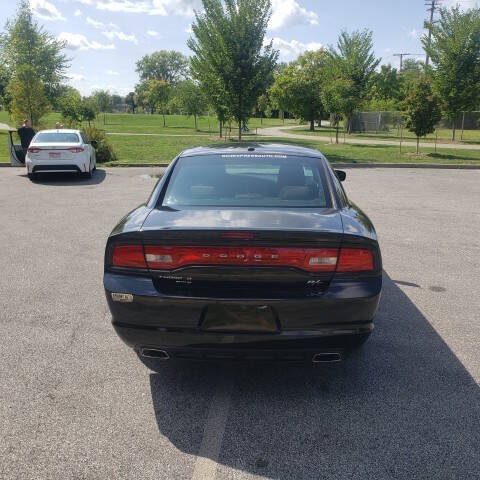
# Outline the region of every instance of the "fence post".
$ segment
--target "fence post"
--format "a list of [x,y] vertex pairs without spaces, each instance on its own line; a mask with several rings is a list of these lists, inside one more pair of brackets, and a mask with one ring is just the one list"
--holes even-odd
[[463,141],[464,128],[465,112],[463,112],[462,120],[462,124],[461,139]]

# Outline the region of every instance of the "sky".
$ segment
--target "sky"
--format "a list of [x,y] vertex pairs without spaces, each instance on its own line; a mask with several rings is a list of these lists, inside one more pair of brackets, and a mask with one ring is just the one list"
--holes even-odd
[[[94,89],[107,89],[114,93],[124,95],[133,90],[138,78],[135,68],[135,62],[144,55],[162,49],[180,51],[187,55],[191,54],[186,43],[191,34],[190,28],[194,10],[201,10],[201,0],[29,0],[34,15],[49,33],[67,42],[67,54],[71,60],[67,81],[84,95],[89,95]],[[267,33],[268,38],[280,52],[280,61],[293,61],[301,52],[335,44],[341,30],[353,31],[366,28],[372,30],[375,54],[382,59],[382,63],[389,63],[398,68],[399,60],[394,54],[402,52],[416,54],[422,54],[420,37],[423,33],[423,23],[427,15],[424,0],[294,0],[272,0],[272,15]],[[0,28],[15,15],[18,3],[14,0],[0,0]],[[463,8],[470,8],[480,4],[478,0],[442,0],[444,6],[453,6],[458,3]]]

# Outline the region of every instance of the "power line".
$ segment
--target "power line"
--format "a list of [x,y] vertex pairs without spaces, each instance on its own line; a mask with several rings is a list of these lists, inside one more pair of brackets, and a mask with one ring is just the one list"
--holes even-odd
[[[429,29],[428,38],[428,46],[429,48],[431,44],[432,28],[431,28],[434,22],[434,16],[435,12],[439,7],[440,4],[442,0],[428,0],[424,5],[430,8],[427,8],[427,12],[430,12],[430,21],[428,25],[428,31]],[[430,64],[429,63],[429,56],[427,51],[426,56],[426,65]]]

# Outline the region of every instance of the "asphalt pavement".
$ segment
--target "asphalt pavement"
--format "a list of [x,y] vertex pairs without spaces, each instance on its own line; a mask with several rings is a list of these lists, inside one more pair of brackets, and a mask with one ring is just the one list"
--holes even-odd
[[345,184],[348,194],[371,217],[379,233],[384,261],[385,285],[373,335],[363,348],[341,363],[301,369],[297,365],[249,366],[167,363],[158,375],[147,370],[113,332],[102,286],[103,252],[107,235],[121,216],[148,198],[161,169],[135,168],[99,169],[92,180],[50,176],[31,184],[22,169],[4,168],[0,170],[0,470],[0,479],[207,479],[456,479],[479,479],[480,456],[480,172],[456,170],[387,169],[350,169]]

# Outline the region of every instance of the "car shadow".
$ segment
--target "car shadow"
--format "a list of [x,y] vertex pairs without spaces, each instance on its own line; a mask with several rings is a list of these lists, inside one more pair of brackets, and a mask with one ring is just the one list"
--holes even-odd
[[376,321],[376,329],[367,343],[339,364],[327,364],[313,368],[302,368],[297,365],[243,366],[190,363],[167,363],[159,373],[150,375],[152,402],[159,431],[179,450],[190,455],[198,455],[209,410],[220,382],[225,382],[225,374],[233,380],[229,411],[215,478],[230,478],[232,474],[226,467],[267,478],[296,479],[368,479],[475,479],[480,469],[480,389],[456,356],[414,304],[384,272],[384,289]]
[[[88,179],[77,173],[39,173],[34,181],[34,183],[41,185],[54,186],[75,186],[96,185],[102,183],[106,177],[106,171],[98,167],[92,174],[92,178]],[[24,173],[23,176],[28,177]]]

